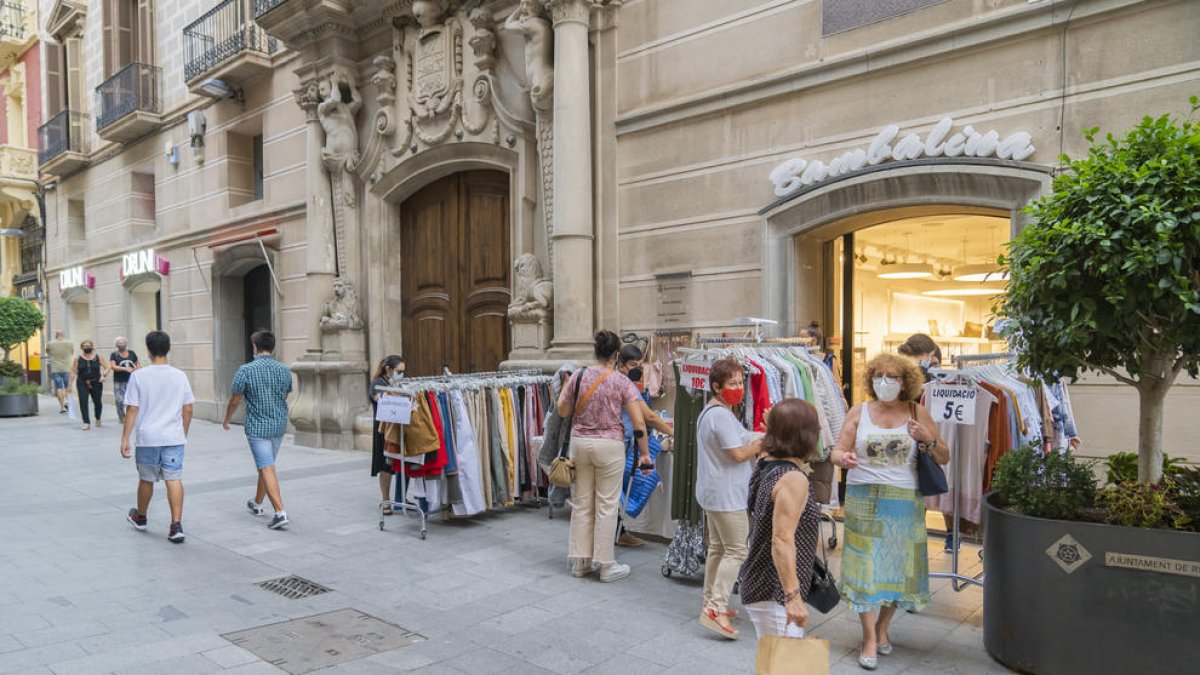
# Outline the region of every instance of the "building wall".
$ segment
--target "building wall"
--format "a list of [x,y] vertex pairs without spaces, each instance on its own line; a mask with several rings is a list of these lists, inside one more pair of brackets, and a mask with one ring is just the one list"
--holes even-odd
[[[1077,3],[952,0],[832,35],[822,36],[822,8],[829,0],[635,0],[621,6],[618,43],[617,191],[621,324],[627,330],[656,328],[656,272],[692,269],[692,326],[704,329],[730,328],[733,318],[759,312],[764,304],[764,219],[758,212],[776,199],[768,174],[782,161],[797,156],[827,160],[847,150],[866,146],[885,124],[924,134],[941,116],[1004,134],[1028,130],[1038,151],[1025,161],[1055,166],[1058,153],[1083,154],[1086,145],[1080,131],[1092,125],[1119,132],[1147,114],[1186,113],[1200,70],[1200,3],[1175,0],[1081,0]],[[1090,378],[1075,389],[1087,455],[1136,448],[1137,413],[1132,393],[1102,378]],[[1172,394],[1166,419],[1168,452],[1200,460],[1193,442],[1200,426],[1193,414],[1200,387],[1188,380]],[[821,278],[801,278],[797,283],[821,285]]]
[[[93,334],[69,336],[74,342],[90,336],[105,355],[116,337],[126,335],[137,350],[143,337],[131,334],[131,293],[120,279],[122,255],[150,248],[170,263],[170,272],[161,281],[162,328],[173,336],[172,362],[188,372],[198,401],[197,414],[215,420],[228,397],[213,369],[216,351],[229,348],[213,338],[220,325],[222,305],[214,300],[214,263],[221,266],[221,256],[239,255],[258,246],[252,237],[238,245],[210,247],[211,243],[268,230],[278,231],[265,239],[281,293],[275,296],[274,327],[279,337],[278,357],[289,363],[303,353],[307,335],[305,288],[305,130],[303,113],[295,104],[292,91],[297,85],[294,54],[275,54],[273,71],[245,86],[245,103],[218,101],[189,93],[184,80],[183,27],[213,7],[211,2],[159,2],[156,11],[157,65],[162,68],[163,123],[146,136],[126,144],[109,143],[95,133],[95,88],[103,80],[102,21],[100,6],[92,7],[85,20],[84,45],[92,150],[89,166],[61,179],[48,193],[48,266],[52,319],[57,327],[70,326],[59,280],[61,270],[80,267],[95,276],[95,287],[87,294]],[[248,143],[257,134],[263,135],[264,186],[262,200],[254,200]],[[208,121],[202,159],[191,149],[186,116],[191,110],[201,110]],[[175,147],[179,165],[170,164],[165,146]]]

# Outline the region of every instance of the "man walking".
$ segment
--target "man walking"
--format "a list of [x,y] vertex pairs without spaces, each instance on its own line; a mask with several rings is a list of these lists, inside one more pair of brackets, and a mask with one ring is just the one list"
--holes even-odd
[[139,368],[139,359],[136,353],[128,348],[128,340],[123,337],[118,337],[114,342],[115,350],[110,355],[110,369],[114,374],[113,378],[114,384],[114,399],[119,422],[123,424],[125,417],[125,394],[130,375]]
[[232,418],[244,397],[247,407],[244,429],[259,474],[255,498],[247,501],[247,507],[253,515],[263,515],[265,511],[263,505],[264,496],[269,499],[276,513],[268,525],[269,529],[280,529],[289,524],[281,497],[275,468],[275,464],[287,426],[288,418],[287,396],[292,390],[292,376],[289,368],[272,357],[277,341],[271,331],[258,331],[251,336],[255,359],[237,369],[232,385],[232,396],[228,405],[223,425],[229,431]]
[[67,401],[71,376],[71,364],[73,356],[74,345],[66,339],[62,330],[55,331],[54,340],[47,344],[46,350],[50,360],[50,369],[54,392],[60,404],[60,414],[67,414]]
[[146,335],[146,346],[152,360],[151,365],[130,374],[125,393],[126,412],[120,453],[125,459],[131,456],[130,436],[136,431],[136,464],[140,480],[137,491],[137,506],[129,510],[127,520],[136,530],[145,531],[147,526],[147,510],[154,491],[154,483],[161,479],[165,481],[171,516],[168,538],[172,543],[182,543],[185,538],[181,522],[184,493],[182,483],[183,463],[186,440],[192,418],[194,398],[187,376],[181,371],[169,365],[167,359],[170,348],[170,337],[162,331],[153,331]]

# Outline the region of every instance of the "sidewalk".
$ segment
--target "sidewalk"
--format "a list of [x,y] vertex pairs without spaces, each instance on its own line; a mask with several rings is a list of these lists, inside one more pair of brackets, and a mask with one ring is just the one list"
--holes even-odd
[[[278,468],[291,525],[286,531],[267,531],[266,518],[251,517],[243,505],[254,489],[253,464],[239,428],[227,433],[210,423],[194,423],[185,464],[185,544],[172,546],[165,538],[169,517],[161,484],[150,507],[148,532],[136,533],[123,520],[133,501],[137,478],[132,461],[119,458],[119,433],[111,407],[106,408],[106,427],[84,433],[43,397],[41,417],[0,421],[0,673],[284,673],[224,638],[224,634],[350,607],[425,637],[414,644],[317,671],[324,673],[683,673],[751,673],[754,667],[753,627],[739,620],[744,639],[732,644],[710,636],[699,627],[700,582],[660,576],[664,546],[652,543],[617,555],[634,567],[632,577],[612,584],[570,577],[566,561],[567,519],[547,520],[545,510],[515,509],[467,521],[430,520],[427,541],[417,539],[417,520],[399,515],[388,518],[387,532],[378,531],[377,482],[369,476],[369,455],[284,446]],[[880,659],[879,673],[1003,673],[982,649],[982,593],[974,587],[957,594],[943,581],[933,582],[933,605],[921,615],[900,615],[891,631],[896,653]],[[857,673],[858,619],[841,608],[829,616],[813,612],[810,632],[831,642],[835,673]],[[332,590],[306,599],[288,599],[257,587],[257,582],[295,573]],[[931,542],[930,564],[936,571],[949,568],[940,540]],[[978,571],[977,548],[969,547],[961,554],[970,574]]]

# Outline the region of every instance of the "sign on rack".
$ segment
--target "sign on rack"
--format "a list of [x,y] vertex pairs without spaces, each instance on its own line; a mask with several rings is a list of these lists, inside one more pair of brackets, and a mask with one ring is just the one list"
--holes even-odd
[[406,396],[389,395],[385,394],[379,400],[375,418],[378,421],[407,425],[411,423],[411,419],[413,407],[413,399]]
[[975,419],[977,390],[973,384],[936,384],[929,388],[928,407],[935,422],[948,422],[965,425],[975,425]]
[[684,386],[690,390],[705,392],[709,391],[709,379],[711,371],[712,362],[701,358],[685,358],[681,363],[681,372]]

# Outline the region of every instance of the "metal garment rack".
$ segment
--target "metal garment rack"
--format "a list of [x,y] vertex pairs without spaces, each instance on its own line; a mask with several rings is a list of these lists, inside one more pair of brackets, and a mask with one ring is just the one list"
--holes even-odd
[[[376,387],[377,392],[412,397],[419,393],[430,391],[443,391],[456,388],[452,385],[473,381],[485,386],[488,381],[496,381],[515,377],[552,379],[539,370],[531,369],[460,374],[453,374],[447,369],[443,375],[402,379],[396,386]],[[426,540],[428,515],[420,506],[407,502],[407,463],[404,451],[404,433],[400,433],[400,454],[384,452],[385,458],[399,461],[400,467],[399,480],[393,482],[392,499],[382,501],[379,506],[379,528],[382,532],[385,528],[385,511],[389,508],[395,513],[397,509],[406,516],[415,512],[420,518],[420,539]],[[397,493],[404,493],[404,499],[395,499]]]

